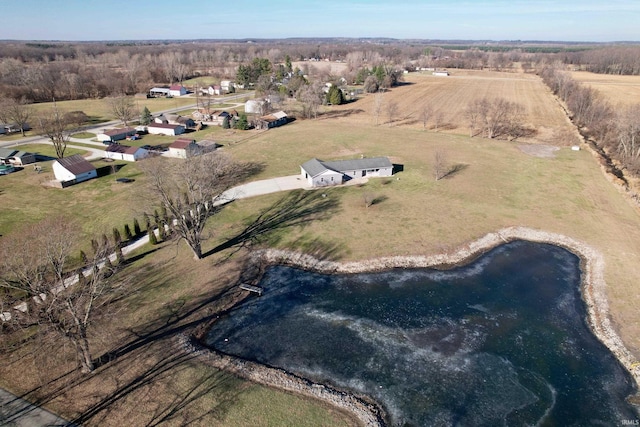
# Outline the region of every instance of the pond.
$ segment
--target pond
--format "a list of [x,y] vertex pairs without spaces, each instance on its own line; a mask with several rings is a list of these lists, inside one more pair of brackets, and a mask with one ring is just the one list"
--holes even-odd
[[269,267],[260,284],[265,289],[262,297],[248,299],[214,324],[206,343],[221,352],[282,369],[317,382],[371,396],[387,411],[391,425],[421,426],[566,425],[618,425],[624,420],[636,420],[639,416],[624,399],[635,390],[632,378],[603,344],[592,334],[585,320],[586,312],[580,293],[580,260],[573,254],[554,245],[517,241],[496,248],[466,266],[444,271],[432,269],[399,269],[383,272],[348,275],[324,275],[284,266]]

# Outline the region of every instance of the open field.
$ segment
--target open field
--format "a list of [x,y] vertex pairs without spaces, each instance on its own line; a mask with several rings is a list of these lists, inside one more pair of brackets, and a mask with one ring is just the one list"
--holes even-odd
[[[536,75],[521,73],[503,73],[487,71],[452,70],[449,77],[432,76],[430,72],[404,74],[405,84],[391,89],[382,95],[383,104],[378,123],[385,126],[405,126],[415,129],[423,129],[423,124],[420,119],[420,112],[426,105],[442,117],[438,126],[438,131],[450,133],[469,134],[469,128],[463,112],[474,100],[502,98],[522,105],[525,111],[523,122],[537,132],[527,140],[534,142],[542,142],[557,145],[569,145],[576,142],[572,128],[562,113],[561,107],[554,102],[549,90]],[[375,95],[369,94],[356,102],[330,107],[328,116],[334,116],[339,121],[372,125],[376,123],[374,112]],[[398,112],[390,124],[385,107],[394,102],[398,107]],[[434,129],[434,122],[431,118],[428,123],[429,128]]]
[[575,71],[570,74],[575,80],[595,89],[602,94],[614,106],[625,106],[640,103],[640,76],[631,76],[615,75],[599,74],[582,71]]
[[[407,77],[409,84],[389,91],[402,113],[425,101],[446,106],[451,128],[444,132],[427,132],[409,117],[389,125],[374,126],[370,110],[372,95],[345,106],[326,108],[329,113],[316,120],[297,120],[285,126],[264,132],[237,133],[244,136],[225,145],[224,151],[237,159],[263,163],[265,169],[253,179],[298,174],[300,164],[313,157],[325,160],[380,156],[387,156],[405,169],[391,178],[372,179],[364,185],[320,190],[340,208],[303,228],[279,229],[257,245],[293,249],[336,260],[360,260],[389,255],[409,255],[448,252],[495,230],[516,225],[563,234],[596,248],[604,255],[607,290],[612,320],[627,347],[640,359],[640,296],[636,289],[640,279],[640,215],[604,177],[596,160],[587,150],[573,151],[550,135],[572,132],[561,111],[545,87],[532,75],[462,72],[447,79],[418,74]],[[228,426],[307,425],[354,425],[348,417],[307,400],[247,383],[187,360],[173,360],[171,335],[211,315],[234,294],[228,290],[242,272],[245,252],[221,251],[197,263],[182,242],[144,248],[123,274],[132,288],[132,295],[118,303],[93,331],[96,355],[125,347],[130,349],[86,379],[74,372],[47,385],[48,379],[62,375],[75,366],[73,358],[61,359],[44,374],[37,367],[50,366],[49,356],[70,354],[57,342],[47,354],[29,346],[0,361],[0,377],[13,390],[29,390],[42,386],[39,393],[52,397],[51,406],[72,417],[95,409],[95,416],[82,425],[121,425],[123,421],[145,426],[166,416],[167,425],[195,424]],[[27,169],[1,178],[0,235],[51,212],[73,214],[89,232],[120,227],[143,207],[135,191],[143,180],[135,165],[128,164],[118,172],[136,178],[136,182],[123,186],[106,177],[62,190],[40,188],[38,175]],[[555,157],[531,155],[542,150],[521,149],[520,143],[467,137],[464,123],[452,115],[472,99],[471,90],[477,96],[502,94],[527,105],[529,123],[543,130],[533,139],[558,146]],[[210,223],[211,239],[205,243],[205,252],[235,236],[253,216],[282,199],[282,193],[235,201]],[[434,152],[444,152],[449,165],[458,167],[458,172],[438,182],[433,177]],[[364,196],[373,195],[379,202],[366,209]],[[76,385],[52,392],[67,380]],[[24,371],[20,379],[13,376],[18,365]],[[222,137],[222,130],[212,129],[210,134]],[[110,404],[100,410],[101,401]]]

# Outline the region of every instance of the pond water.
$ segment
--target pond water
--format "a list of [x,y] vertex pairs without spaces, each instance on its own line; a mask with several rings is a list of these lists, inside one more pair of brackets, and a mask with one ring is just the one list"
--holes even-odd
[[499,247],[466,266],[445,271],[429,269],[399,269],[386,272],[349,275],[323,275],[283,266],[269,267],[260,285],[266,290],[261,298],[250,298],[217,322],[208,337],[208,344],[224,353],[276,367],[325,384],[371,396],[386,409],[392,425],[420,426],[569,425],[620,425],[623,420],[634,420],[639,417],[625,399],[635,389],[631,377],[591,332],[585,320],[586,311],[579,292],[579,259],[572,253],[552,245],[516,241]]

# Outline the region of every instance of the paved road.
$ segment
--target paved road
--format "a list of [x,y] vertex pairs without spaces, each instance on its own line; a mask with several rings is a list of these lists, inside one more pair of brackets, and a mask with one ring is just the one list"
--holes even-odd
[[16,396],[3,389],[0,389],[0,426],[24,427],[74,426],[74,425],[54,414],[40,407],[32,405],[27,401]]

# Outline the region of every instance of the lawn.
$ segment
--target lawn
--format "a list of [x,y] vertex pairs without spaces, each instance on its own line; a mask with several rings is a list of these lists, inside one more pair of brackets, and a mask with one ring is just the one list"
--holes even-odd
[[[299,250],[338,260],[359,260],[391,255],[431,254],[450,251],[502,227],[517,225],[563,234],[593,246],[604,255],[611,319],[628,348],[640,357],[640,296],[638,292],[640,253],[640,215],[604,176],[595,157],[586,150],[572,151],[560,140],[554,157],[537,157],[520,150],[519,143],[466,137],[466,129],[452,127],[446,133],[423,131],[421,125],[410,122],[373,126],[366,98],[343,107],[351,113],[297,121],[266,132],[238,132],[211,127],[193,139],[208,137],[224,143],[223,151],[236,159],[261,163],[265,168],[253,179],[298,174],[300,164],[314,157],[324,160],[386,156],[404,169],[391,178],[370,179],[365,185],[322,189],[328,200],[335,200],[339,210],[305,226],[280,229],[256,245]],[[195,262],[182,242],[144,248],[121,275],[133,289],[128,297],[119,301],[93,331],[92,344],[99,355],[149,336],[155,330],[162,334],[115,359],[85,381],[74,373],[39,390],[50,394],[65,381],[75,384],[54,395],[50,405],[73,417],[105,402],[111,403],[82,425],[148,425],[165,417],[168,425],[194,424],[227,426],[310,425],[355,425],[349,417],[314,402],[244,382],[189,360],[173,360],[171,334],[184,325],[207,317],[226,304],[244,267],[245,251],[226,250]],[[129,185],[116,184],[111,175],[62,190],[40,187],[40,176],[27,169],[1,178],[0,235],[54,212],[70,215],[82,222],[87,235],[122,225],[147,208],[138,190],[144,181],[135,164],[127,164],[117,173],[137,180]],[[11,390],[30,390],[74,367],[72,356],[55,365],[45,364],[46,355],[27,347],[0,362],[0,376]],[[235,201],[210,222],[205,252],[233,237],[255,216],[286,195],[274,194]],[[546,136],[567,125],[564,117],[546,116],[555,111],[555,102],[549,95],[547,100],[553,107],[531,108],[531,124],[540,120]],[[443,152],[449,166],[457,166],[458,172],[437,182],[433,176],[434,152]],[[519,80],[509,73],[505,87],[521,82],[527,87],[537,87],[529,75]],[[20,378],[7,376],[19,363],[24,369]],[[372,195],[380,202],[365,208],[364,197]],[[69,355],[61,343],[57,343],[52,354]],[[155,137],[144,137],[139,144],[151,144]],[[487,85],[485,78],[464,77]],[[427,79],[429,87],[440,85],[437,80]],[[36,366],[48,366],[46,373]]]

